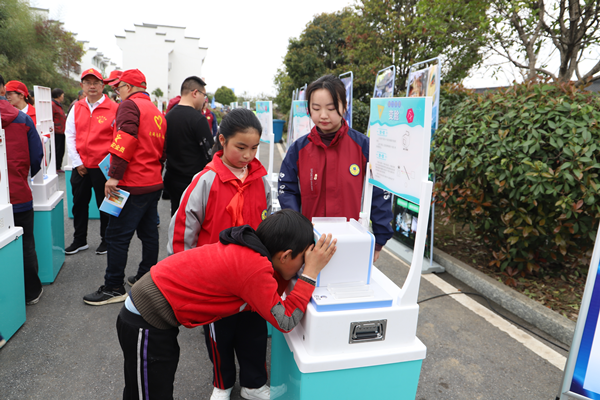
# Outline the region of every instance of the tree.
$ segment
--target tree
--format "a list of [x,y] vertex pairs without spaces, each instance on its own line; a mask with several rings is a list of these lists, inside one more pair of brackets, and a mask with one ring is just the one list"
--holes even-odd
[[444,82],[457,82],[466,77],[470,69],[481,61],[481,55],[479,51],[485,40],[488,27],[486,12],[490,2],[481,0],[448,2],[443,0],[361,0],[355,6],[355,11],[346,21],[346,44],[347,54],[355,75],[354,90],[355,98],[365,102],[373,89],[374,79],[377,71],[391,65],[396,65],[395,93],[400,94],[404,92],[410,66],[417,62],[439,56],[444,60],[442,74]]
[[235,102],[237,98],[234,93],[231,89],[225,86],[220,86],[215,93],[215,97],[216,101],[224,105],[228,105],[233,102]]
[[155,96],[158,100],[158,98],[162,98],[164,94],[160,88],[156,88],[151,94]]
[[[494,53],[499,55],[523,72],[527,79],[534,79],[539,75],[547,76],[558,82],[570,81],[575,74],[579,85],[585,83],[595,78],[600,71],[600,62],[595,57],[593,63],[584,71],[580,70],[586,54],[600,42],[600,2],[588,0],[497,0],[492,3],[491,13],[493,24],[489,49]],[[548,66],[554,53],[558,54],[559,68],[554,71]],[[540,57],[543,54],[549,54],[547,58]]]
[[42,18],[33,14],[27,2],[20,0],[3,0],[0,4],[0,70],[6,80],[20,80],[28,86],[39,85],[51,87],[62,87],[65,91],[74,90],[75,82],[69,79],[69,73],[77,68],[77,63],[83,54],[82,44],[77,43],[72,33],[65,31],[60,22]]

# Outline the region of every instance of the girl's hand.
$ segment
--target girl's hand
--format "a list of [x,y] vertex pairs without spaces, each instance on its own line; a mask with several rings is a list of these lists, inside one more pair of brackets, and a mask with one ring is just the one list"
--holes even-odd
[[380,255],[380,251],[375,250],[374,252],[373,263],[375,263],[378,259]]
[[337,239],[332,239],[331,233],[326,236],[323,234],[315,245],[311,245],[306,251],[305,256],[305,265],[303,273],[309,277],[315,279],[321,271],[327,264],[335,252],[336,248]]

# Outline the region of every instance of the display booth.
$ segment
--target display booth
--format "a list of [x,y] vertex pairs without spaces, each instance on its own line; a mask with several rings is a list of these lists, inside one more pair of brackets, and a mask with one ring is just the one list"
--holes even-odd
[[58,179],[54,157],[56,153],[54,139],[54,125],[52,115],[51,90],[46,87],[34,86],[36,114],[37,120],[37,129],[43,144],[44,152],[41,170],[30,180],[33,194],[34,218],[34,233],[39,269],[38,274],[43,285],[53,283],[65,260],[64,245],[64,213],[63,198],[64,192],[58,190]]
[[[73,171],[72,163],[68,155],[68,150],[65,155],[66,163],[64,167],[65,175],[65,186],[66,190],[67,210],[68,217],[72,219],[73,217],[72,209],[73,205],[73,196],[71,182],[71,176]],[[96,203],[94,195],[93,194],[92,199],[89,203],[88,212],[88,219],[100,219],[100,212]]]
[[0,266],[0,332],[6,341],[23,325],[26,319],[25,306],[25,295],[23,257],[23,246],[22,242],[23,228],[14,226],[13,212],[10,197],[7,166],[5,134],[0,124],[0,257],[1,261]]
[[[416,336],[419,307],[417,303],[433,183],[427,180],[430,140],[431,98],[408,99],[390,98],[371,100],[371,123],[370,161],[365,172],[365,192],[360,221],[337,218],[313,218],[315,240],[322,234],[332,233],[337,240],[337,251],[318,277],[316,287],[303,319],[291,332],[284,334],[273,330],[271,354],[271,399],[352,399],[375,398],[415,399],[422,362],[426,355],[426,347]],[[373,185],[399,195],[408,196],[420,206],[414,255],[407,278],[400,288],[372,264],[376,238],[368,230]],[[406,134],[410,134],[410,143],[406,144]],[[407,158],[415,163],[409,165]],[[291,282],[288,293],[294,286]]]

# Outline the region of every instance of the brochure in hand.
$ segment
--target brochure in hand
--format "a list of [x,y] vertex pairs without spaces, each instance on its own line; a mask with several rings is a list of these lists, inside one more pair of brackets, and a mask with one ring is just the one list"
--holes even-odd
[[107,180],[109,179],[108,173],[110,166],[110,152],[98,165],[100,168],[104,175]]
[[130,194],[129,192],[119,189],[117,194],[112,194],[111,193],[109,197],[105,197],[100,207],[100,210],[116,217],[118,217],[128,198]]

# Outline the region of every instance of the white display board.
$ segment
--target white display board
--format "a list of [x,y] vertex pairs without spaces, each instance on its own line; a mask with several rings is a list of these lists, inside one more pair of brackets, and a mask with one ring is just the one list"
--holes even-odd
[[307,112],[307,101],[303,100],[297,100],[292,102],[292,126],[291,135],[288,135],[288,148],[295,141],[299,138],[309,133],[313,129],[314,124],[310,116]]
[[43,176],[48,175],[56,175],[56,167],[54,159],[55,155],[54,130],[54,125],[52,113],[52,106],[51,89],[46,87],[34,86],[36,117],[37,121],[36,128],[43,144],[44,150],[44,158],[42,162],[42,170],[34,177],[34,182],[39,183],[43,183]]
[[429,170],[429,158],[431,138],[431,124],[432,100],[429,96],[420,98],[385,98],[371,99],[370,122],[370,153],[371,175],[369,179],[370,183],[420,206],[421,185],[423,181],[427,181]]
[[[269,181],[271,181],[273,169],[274,147],[273,120],[273,116],[272,101],[256,101],[256,114],[262,127],[262,132],[260,140],[261,143],[265,143],[269,145],[269,156],[268,173]],[[257,151],[257,159],[259,153]]]
[[246,101],[244,102],[243,103],[243,108],[247,109],[251,109],[250,104],[251,103]]
[[568,358],[560,393],[560,400],[577,399],[600,399],[600,325],[599,321],[600,307],[600,231],[596,236],[596,240],[587,277],[586,284],[574,335]]

